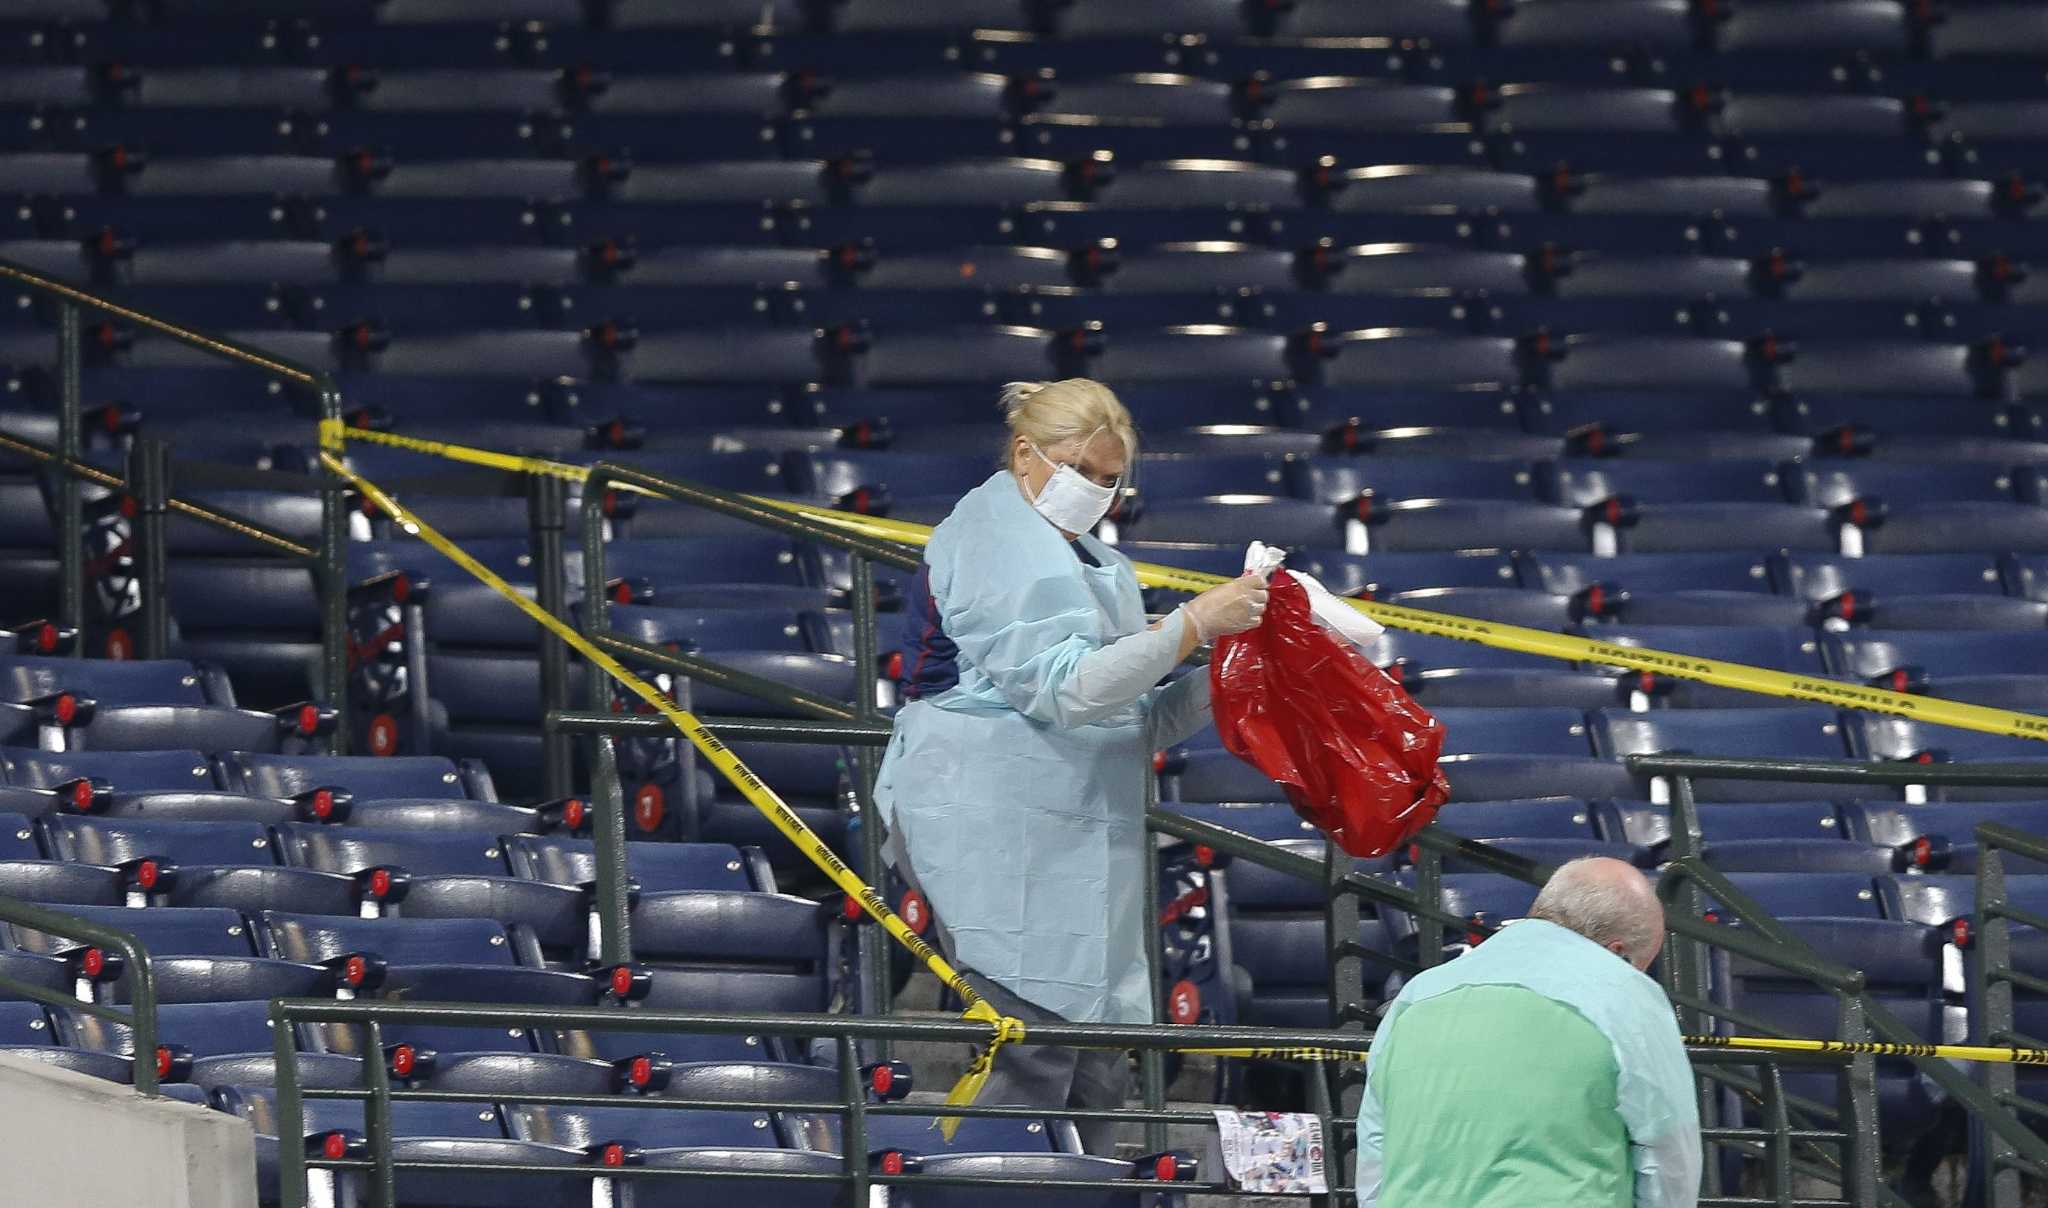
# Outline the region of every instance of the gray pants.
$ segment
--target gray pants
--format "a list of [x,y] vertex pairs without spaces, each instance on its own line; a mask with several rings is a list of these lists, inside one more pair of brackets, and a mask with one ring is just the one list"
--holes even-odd
[[[1101,1110],[1121,1108],[1129,1096],[1132,1081],[1126,1052],[1012,1044],[1001,1048],[978,1102],[992,1105]],[[1028,1024],[1071,1022],[1026,1000],[960,964],[942,917],[933,929],[938,946],[974,989],[998,1011]],[[1106,1121],[1077,1121],[1075,1125],[1086,1153],[1114,1157],[1119,1125]],[[909,885],[922,891],[899,832],[892,828],[884,840],[887,861]]]
[[[998,1051],[989,1080],[977,1101],[991,1105],[1102,1110],[1121,1108],[1130,1094],[1131,1080],[1128,1056],[1124,1051],[1081,1049],[1013,1043]],[[1036,1006],[971,971],[962,970],[969,984],[1000,1012],[1029,1024],[1066,1022],[1062,1017]],[[1075,1121],[1085,1152],[1101,1156],[1115,1156],[1119,1124],[1113,1121]]]

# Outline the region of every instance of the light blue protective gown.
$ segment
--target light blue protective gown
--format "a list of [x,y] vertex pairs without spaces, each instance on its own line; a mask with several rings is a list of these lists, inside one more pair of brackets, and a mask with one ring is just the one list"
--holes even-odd
[[946,928],[957,961],[1041,1007],[1074,1022],[1151,1023],[1153,994],[1143,934],[1146,781],[1154,751],[1185,739],[1209,719],[1208,676],[1194,673],[1161,690],[1156,684],[1177,664],[1183,613],[1150,630],[1129,560],[1088,535],[1078,540],[1102,566],[1085,566],[1062,533],[1035,512],[1012,473],[1000,471],[966,495],[934,533],[925,553],[943,631],[958,647],[959,684],[902,709],[876,784],[875,802],[908,857],[913,878]]

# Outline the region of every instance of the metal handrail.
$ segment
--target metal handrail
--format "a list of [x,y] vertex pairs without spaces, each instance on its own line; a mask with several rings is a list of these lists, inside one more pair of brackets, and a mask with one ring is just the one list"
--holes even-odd
[[[59,560],[60,626],[76,633],[83,628],[85,602],[82,501],[78,490],[80,477],[91,477],[82,459],[82,400],[83,344],[80,312],[92,311],[133,324],[187,346],[311,392],[326,432],[340,425],[344,410],[340,388],[332,376],[234,339],[138,310],[100,293],[58,279],[13,261],[0,258],[0,280],[59,303],[57,338],[59,442],[51,459],[58,467],[56,524]],[[348,661],[346,581],[347,514],[342,486],[334,481],[320,490],[322,505],[321,541],[317,552],[219,512],[174,499],[161,501],[173,510],[312,558],[321,590],[322,678],[329,707],[347,717]],[[146,616],[152,640],[165,632],[160,586]],[[337,726],[331,736],[335,751],[345,750],[347,726]],[[162,568],[161,549],[145,552],[145,567]]]
[[86,1001],[45,989],[0,973],[0,989],[8,995],[74,1011],[130,1027],[134,1087],[151,1098],[159,1094],[158,1068],[157,995],[154,972],[148,952],[135,935],[114,927],[13,898],[0,896],[0,921],[119,952],[123,965],[122,978],[128,983],[129,999],[126,1009]]
[[[1979,823],[1973,832],[1980,848],[1975,883],[1974,942],[1967,971],[1978,993],[1982,1017],[1980,1042],[1992,1045],[2029,1043],[2016,1024],[2016,991],[2048,992],[2048,980],[2018,971],[2013,962],[2012,925],[2016,922],[2039,930],[2039,922],[2029,912],[2012,909],[2007,898],[2007,854],[2048,864],[2048,840],[1998,823]],[[1985,1155],[1984,1183],[1987,1202],[1995,1208],[2018,1208],[2024,1195],[2019,1176],[2048,1177],[2048,1165],[2038,1155],[2028,1154],[2003,1131],[1987,1128],[1984,1121],[1973,1118],[1974,1146]],[[2048,1116],[2048,1105],[2021,1094],[2015,1066],[1997,1063],[1986,1070],[1985,1088],[1994,1101],[2017,1114],[2036,1117]]]

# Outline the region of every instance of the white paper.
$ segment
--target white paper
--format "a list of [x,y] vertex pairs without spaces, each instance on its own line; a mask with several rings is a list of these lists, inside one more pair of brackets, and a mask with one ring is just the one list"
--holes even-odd
[[1214,1113],[1218,1126],[1223,1161],[1234,1185],[1243,1191],[1288,1194],[1323,1194],[1328,1192],[1323,1131],[1319,1118],[1311,1114],[1250,1112],[1217,1109]]
[[[1384,626],[1340,600],[1314,577],[1288,569],[1287,573],[1306,589],[1313,619],[1324,628],[1357,646],[1368,647],[1375,637],[1384,632]],[[1248,547],[1244,567],[1246,573],[1254,573],[1266,578],[1279,568],[1286,555],[1285,550],[1254,541]]]

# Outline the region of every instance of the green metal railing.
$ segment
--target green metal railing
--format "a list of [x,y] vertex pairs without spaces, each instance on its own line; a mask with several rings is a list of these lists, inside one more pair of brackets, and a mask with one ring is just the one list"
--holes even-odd
[[[256,371],[289,388],[310,395],[322,419],[339,423],[343,414],[341,390],[329,375],[243,343],[147,313],[1,258],[0,280],[58,304],[56,351],[59,439],[55,447],[0,433],[0,448],[46,463],[53,473],[59,578],[57,625],[74,634],[84,630],[87,586],[82,483],[122,492],[138,500],[139,571],[143,606],[140,652],[144,657],[164,657],[169,633],[162,520],[171,511],[248,538],[306,563],[314,572],[321,602],[321,693],[340,718],[348,717],[347,514],[344,487],[332,479],[319,489],[322,502],[321,542],[313,549],[242,518],[171,495],[168,453],[154,441],[139,441],[131,453],[126,479],[96,469],[84,459],[83,412],[84,347],[82,314],[92,313],[129,323],[223,361]],[[332,738],[336,752],[346,748],[348,726],[336,726]]]
[[61,1008],[129,1028],[132,1049],[132,1083],[140,1093],[153,1097],[159,1094],[157,995],[154,971],[147,951],[133,934],[54,909],[0,896],[0,922],[117,953],[122,964],[118,981],[127,988],[128,1002],[126,1008],[78,999],[0,972],[0,998],[33,1001],[47,1007]]
[[[2048,1047],[2048,1040],[2023,1031],[2018,1019],[2018,996],[2024,994],[2036,1002],[2048,997],[2048,979],[2041,975],[2039,936],[2048,935],[2048,915],[2016,905],[2011,899],[2009,858],[2048,866],[2048,840],[1998,823],[1983,823],[1974,830],[1979,849],[1975,885],[1975,911],[1968,923],[1974,932],[1968,965],[1979,1043],[1999,1046]],[[1992,1208],[2019,1208],[2024,1199],[2022,1176],[2048,1183],[2048,1161],[1974,1115],[1970,1125],[1984,1202]],[[2021,1116],[2037,1129],[2048,1122],[2048,1103],[2022,1091],[2019,1065],[1995,1063],[1984,1068],[1985,1091],[2002,1108]],[[2032,933],[2024,938],[2032,960],[2016,961],[2014,924]]]
[[[292,999],[275,1001],[271,1008],[277,1060],[280,1187],[284,1208],[303,1208],[309,1168],[354,1171],[369,1177],[369,1202],[379,1208],[392,1208],[400,1170],[564,1176],[563,1167],[498,1163],[397,1162],[390,1159],[390,1104],[414,1101],[620,1107],[666,1110],[764,1111],[837,1114],[841,1119],[840,1172],[790,1174],[744,1170],[715,1172],[719,1179],[838,1183],[849,1188],[849,1204],[866,1205],[869,1187],[924,1184],[1017,1189],[1015,1179],[884,1173],[870,1168],[866,1121],[877,1116],[1113,1120],[1164,1126],[1214,1124],[1208,1112],[1163,1110],[1063,1111],[996,1105],[949,1107],[936,1103],[871,1103],[862,1074],[863,1053],[886,1041],[985,1043],[990,1029],[979,1023],[810,1014],[771,1015],[592,1008],[532,1008],[463,1004]],[[362,1087],[320,1088],[305,1086],[299,1075],[298,1026],[349,1024],[365,1030],[364,1052],[382,1053],[386,1028],[404,1024],[713,1035],[787,1035],[830,1040],[836,1053],[840,1092],[836,1101],[702,1099],[656,1096],[461,1093],[392,1088],[389,1072],[375,1057],[365,1062]],[[1173,1028],[1048,1024],[1033,1026],[1023,1044],[1157,1051],[1190,1045],[1315,1047],[1356,1040],[1348,1034],[1323,1031],[1209,1027]],[[304,1103],[314,1098],[365,1101],[368,1158],[317,1159],[289,1140],[303,1130]],[[1142,1179],[1033,1179],[1033,1187],[1232,1194],[1226,1183],[1213,1179],[1166,1184]],[[593,1166],[587,1168],[591,1178],[707,1178],[706,1170]],[[1333,1165],[1333,1196],[1350,1192]]]

